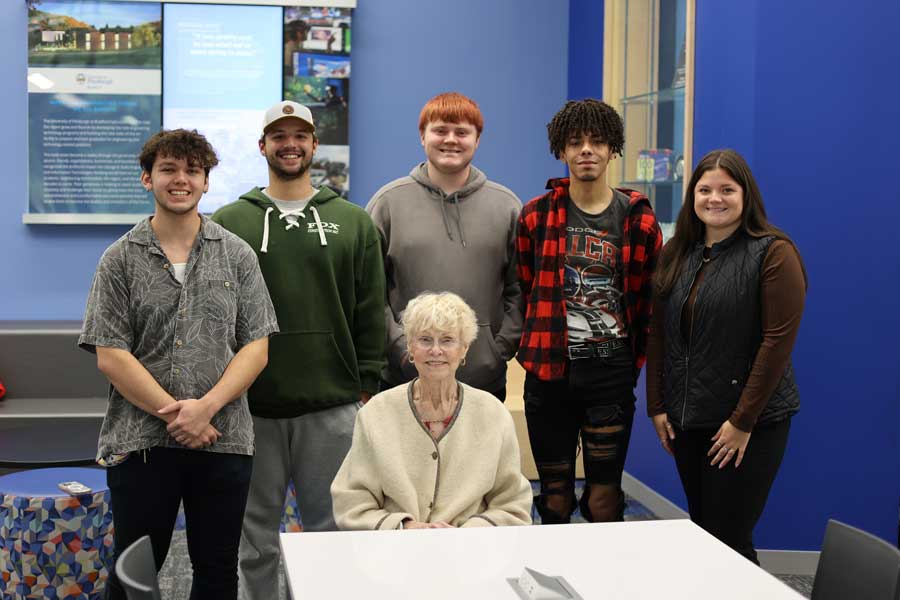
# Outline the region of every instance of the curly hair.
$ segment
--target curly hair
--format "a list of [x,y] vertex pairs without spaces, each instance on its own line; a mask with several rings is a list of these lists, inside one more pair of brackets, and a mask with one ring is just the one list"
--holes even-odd
[[568,101],[547,125],[548,135],[551,153],[558,159],[564,150],[568,139],[571,135],[584,133],[597,134],[603,138],[609,146],[611,153],[621,155],[624,144],[624,127],[623,120],[613,107],[599,100],[588,98],[583,100],[573,101]]
[[190,165],[202,166],[207,176],[211,169],[217,165],[219,161],[215,151],[206,138],[196,130],[175,129],[173,130],[162,130],[150,137],[144,145],[139,156],[139,163],[145,172],[150,173],[157,157],[162,156],[175,159],[185,159]]

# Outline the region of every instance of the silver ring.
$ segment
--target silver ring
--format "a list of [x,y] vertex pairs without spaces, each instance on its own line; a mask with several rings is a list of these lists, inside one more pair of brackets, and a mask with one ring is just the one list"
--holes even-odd
[[726,451],[729,453],[731,453],[735,451],[735,448],[730,448]]

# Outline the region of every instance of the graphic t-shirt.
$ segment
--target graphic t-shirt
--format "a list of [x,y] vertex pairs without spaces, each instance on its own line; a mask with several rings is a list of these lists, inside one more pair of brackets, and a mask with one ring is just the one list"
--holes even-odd
[[566,303],[569,346],[577,346],[629,337],[624,308],[622,267],[620,261],[624,219],[628,208],[628,197],[615,190],[609,207],[599,214],[587,214],[570,201],[567,208],[566,238],[567,244],[564,274],[564,296]]

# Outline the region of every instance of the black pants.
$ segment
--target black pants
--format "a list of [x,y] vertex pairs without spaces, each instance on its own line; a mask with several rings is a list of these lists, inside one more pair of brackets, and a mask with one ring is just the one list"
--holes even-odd
[[790,425],[790,417],[781,421],[756,426],[751,436],[741,466],[735,469],[733,460],[723,469],[710,465],[711,458],[706,455],[713,443],[710,439],[718,429],[710,429],[683,431],[677,430],[673,446],[676,463],[687,498],[691,520],[723,542],[755,563],[759,565],[751,534],[762,513],[785,451]]
[[[252,456],[170,448],[152,448],[145,451],[133,452],[124,463],[107,469],[107,481],[111,494],[114,530],[115,558],[129,545],[144,535],[150,535],[157,571],[161,568],[167,555],[180,503],[184,503],[188,551],[194,572],[190,600],[236,599],[238,586],[237,565],[241,530],[252,468]],[[110,573],[105,596],[108,600],[125,600],[126,595],[114,573]]]
[[[624,496],[621,492],[621,480],[631,433],[635,408],[633,363],[629,351],[611,358],[588,358],[569,361],[567,378],[553,381],[541,381],[528,372],[525,382],[525,413],[531,447],[541,482],[541,495],[535,501],[543,523],[567,523],[575,507],[572,502],[570,514],[555,514],[547,509],[546,495],[558,494],[574,498],[575,463],[580,435],[582,447],[586,484],[581,503],[582,514],[588,520],[622,520],[624,513]],[[618,495],[615,515],[611,518],[591,517],[587,505],[591,484],[615,487]]]

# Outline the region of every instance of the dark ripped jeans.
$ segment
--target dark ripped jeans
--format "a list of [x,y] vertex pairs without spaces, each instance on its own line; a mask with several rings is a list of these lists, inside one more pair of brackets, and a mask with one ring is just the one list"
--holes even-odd
[[569,361],[567,378],[553,381],[542,381],[528,373],[525,382],[525,411],[531,447],[541,482],[541,494],[534,501],[544,524],[568,523],[575,508],[575,464],[580,436],[586,482],[584,493],[578,504],[585,519],[592,522],[623,520],[625,505],[621,482],[635,411],[634,370],[630,349],[626,347],[607,358],[588,358]]

